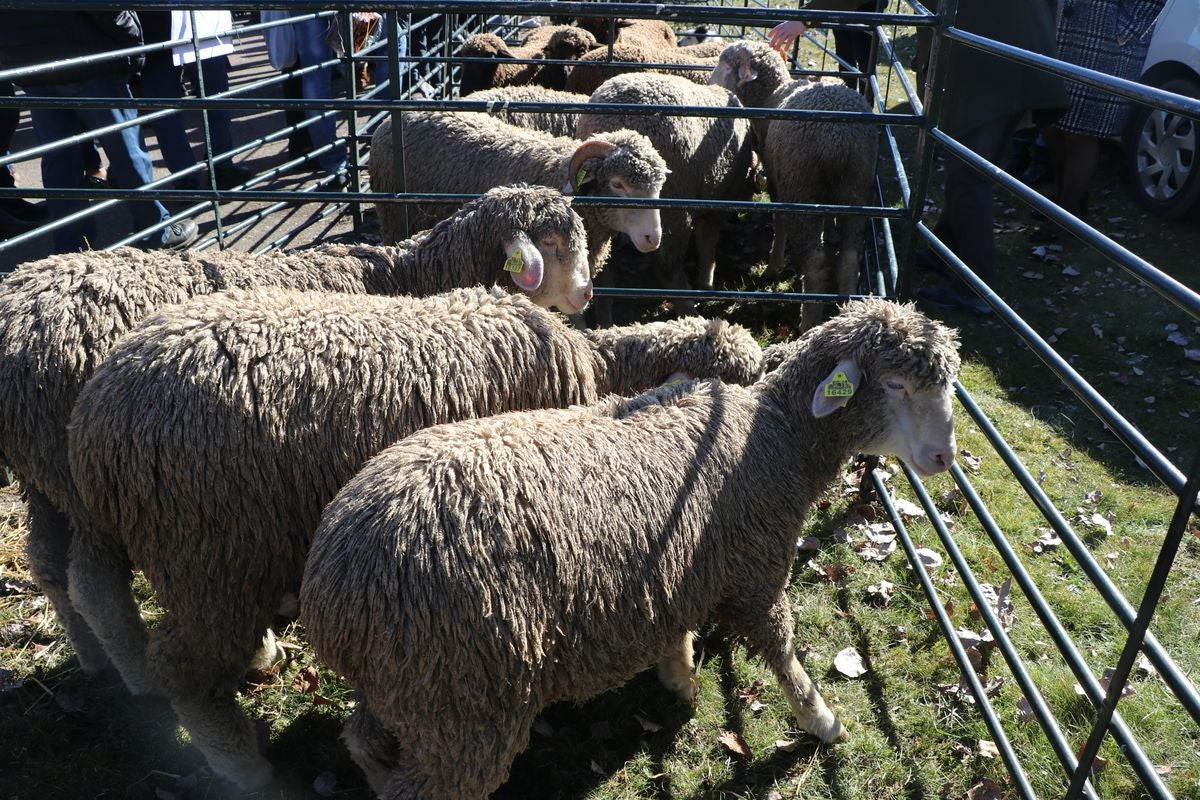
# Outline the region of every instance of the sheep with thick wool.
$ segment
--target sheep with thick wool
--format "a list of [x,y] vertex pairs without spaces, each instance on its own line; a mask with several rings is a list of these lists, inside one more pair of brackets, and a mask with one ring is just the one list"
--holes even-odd
[[[67,421],[80,389],[121,336],[160,307],[226,289],[273,285],[291,288],[370,294],[431,294],[459,286],[495,283],[531,294],[535,302],[574,311],[591,297],[583,224],[562,195],[546,187],[501,187],[468,204],[454,216],[394,247],[333,245],[255,255],[233,251],[176,253],[125,248],[59,255],[21,265],[0,284],[0,459],[20,478],[29,505],[27,551],[31,572],[55,608],[86,673],[104,669],[108,658],[68,599],[67,560],[71,533],[68,515],[79,502],[67,465]],[[521,269],[507,272],[504,264],[520,255]]]
[[[576,133],[582,139],[601,132],[622,129],[635,130],[647,136],[664,159],[670,171],[662,190],[662,197],[710,200],[750,200],[754,191],[754,158],[749,121],[744,118],[592,113],[579,116]],[[712,288],[719,234],[729,214],[718,211],[689,211],[667,209],[662,211],[663,238],[659,249],[654,255],[660,278],[667,288],[689,288],[683,264],[692,238],[696,243],[699,283],[702,288]],[[717,108],[741,108],[741,104],[733,93],[719,86],[699,85],[679,76],[634,72],[609,79],[592,94],[589,102],[633,105],[706,106]],[[594,311],[600,323],[611,322],[611,303],[601,300]]]
[[[873,191],[877,157],[879,125],[809,119],[755,121],[755,131],[772,201],[861,206],[869,203]],[[854,214],[827,215],[776,213],[774,220],[774,235],[767,275],[776,277],[785,266],[788,245],[801,252],[803,287],[805,292],[853,294],[858,289],[859,264],[868,218]],[[742,40],[726,46],[710,80],[736,93],[744,106],[754,107],[870,113],[871,107],[861,95],[841,83],[812,82],[804,78],[792,80],[782,59],[767,44]],[[807,329],[821,320],[823,309],[809,303],[802,311],[802,328]]]
[[557,137],[574,137],[576,132],[576,122],[578,115],[555,110],[543,111],[515,111],[507,107],[510,102],[527,102],[585,104],[590,100],[588,96],[532,85],[520,86],[509,86],[476,92],[471,95],[470,100],[490,102],[489,109],[485,113],[518,127],[544,132]]
[[[606,392],[636,393],[680,371],[750,383],[760,372],[761,349],[746,330],[720,321],[688,320],[618,329],[590,339],[519,295],[496,297],[479,288],[419,299],[262,290],[218,294],[175,306],[143,322],[114,348],[78,397],[70,428],[71,467],[84,506],[70,558],[71,597],[134,692],[163,691],[214,770],[245,789],[262,787],[271,769],[258,752],[251,724],[237,707],[234,693],[284,595],[296,587],[322,508],[369,457],[387,445],[430,425],[504,412],[593,402]],[[148,642],[129,588],[129,568],[142,569],[166,614]]]
[[[676,47],[656,48],[640,45],[619,43],[609,47],[600,47],[579,58],[571,68],[565,86],[566,91],[591,95],[602,83],[617,75],[632,72],[644,72],[679,75],[699,84],[707,84],[709,74],[716,65],[720,50],[714,53],[712,45],[701,45],[694,48],[680,48]],[[649,68],[647,64],[676,65],[677,68]]]
[[655,661],[666,684],[691,700],[691,631],[711,618],[724,623],[771,667],[801,727],[826,742],[848,736],[795,657],[792,614],[786,587],[806,513],[849,457],[860,451],[899,454],[923,475],[947,469],[955,453],[950,388],[960,365],[955,334],[909,307],[873,300],[848,305],[843,314],[805,336],[789,359],[750,388],[703,380],[593,407],[506,415],[431,428],[398,443],[372,459],[327,507],[310,552],[301,592],[301,612],[310,641],[327,664],[354,684],[363,696],[343,735],[374,790],[386,800],[450,797],[481,800],[503,782],[540,709],[557,700],[581,700],[620,684]]
[[576,60],[597,47],[596,39],[588,31],[569,26],[544,26],[538,29],[521,46],[510,46],[500,37],[490,33],[475,34],[468,38],[460,48],[459,55],[472,58],[491,58],[493,62],[464,62],[460,68],[459,95],[465,97],[482,90],[504,86],[531,84],[559,90],[564,88],[568,72],[567,67],[561,64],[513,63],[514,59],[533,60]]
[[[480,113],[406,112],[403,116],[404,190],[419,193],[479,193],[499,184],[517,180],[560,188],[569,194],[621,198],[657,199],[667,175],[667,166],[646,136],[627,130],[598,135],[582,142],[512,125]],[[589,262],[594,274],[604,267],[614,235],[625,232],[640,252],[657,250],[662,235],[658,208],[579,207],[589,242]],[[391,118],[385,118],[373,134],[370,167],[371,185],[376,191],[392,192],[401,190],[393,173]],[[376,205],[385,242],[400,233],[403,211],[386,203]],[[410,206],[410,213],[418,220],[440,213],[440,206]]]

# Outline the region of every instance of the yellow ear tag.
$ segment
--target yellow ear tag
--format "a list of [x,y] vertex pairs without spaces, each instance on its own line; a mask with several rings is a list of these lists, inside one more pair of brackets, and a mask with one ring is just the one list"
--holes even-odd
[[825,397],[841,397],[848,398],[853,396],[855,390],[853,384],[847,377],[843,371],[837,371],[832,378],[826,385],[823,393]]
[[574,182],[574,187],[576,191],[580,188],[586,179],[587,175],[586,168],[580,168],[576,174]]
[[505,261],[503,267],[505,271],[516,273],[523,271],[525,265],[523,253],[518,247]]

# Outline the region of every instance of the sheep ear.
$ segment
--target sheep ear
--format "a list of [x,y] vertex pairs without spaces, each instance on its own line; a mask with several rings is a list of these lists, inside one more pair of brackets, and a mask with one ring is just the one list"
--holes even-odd
[[812,412],[815,419],[828,416],[846,405],[861,385],[862,373],[858,366],[850,359],[843,359],[836,365],[831,373],[817,386],[812,399]]
[[737,78],[739,86],[757,79],[759,73],[749,63],[743,63],[738,66]]
[[515,285],[523,291],[531,292],[539,288],[542,283],[544,275],[544,262],[541,254],[524,232],[518,232],[514,238],[504,243],[506,258],[503,267],[510,275]]

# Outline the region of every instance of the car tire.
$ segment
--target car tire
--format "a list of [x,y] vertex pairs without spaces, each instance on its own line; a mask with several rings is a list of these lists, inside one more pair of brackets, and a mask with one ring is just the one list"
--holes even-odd
[[[1140,205],[1159,216],[1175,220],[1186,218],[1195,210],[1200,199],[1200,165],[1197,161],[1197,151],[1200,146],[1200,123],[1187,117],[1135,104],[1131,117],[1125,144],[1127,173],[1131,188]],[[1200,98],[1200,81],[1190,76],[1169,79],[1157,86],[1163,90],[1194,98]]]

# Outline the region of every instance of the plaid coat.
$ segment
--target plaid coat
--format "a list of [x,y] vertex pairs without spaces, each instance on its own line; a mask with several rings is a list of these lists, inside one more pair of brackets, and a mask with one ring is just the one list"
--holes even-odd
[[[1156,19],[1165,4],[1165,0],[1064,0],[1057,34],[1059,59],[1130,80],[1139,79]],[[1056,124],[1061,130],[1104,138],[1119,135],[1124,131],[1130,105],[1129,101],[1098,89],[1068,81],[1067,90],[1070,105],[1068,111]]]

